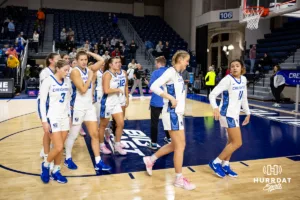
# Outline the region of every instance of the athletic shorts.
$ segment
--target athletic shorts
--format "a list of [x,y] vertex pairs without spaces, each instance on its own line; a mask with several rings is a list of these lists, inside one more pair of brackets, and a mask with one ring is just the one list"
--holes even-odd
[[100,118],[109,118],[113,115],[118,113],[122,113],[123,112],[120,104],[115,104],[117,105],[105,105],[101,106],[100,111]]
[[47,118],[47,120],[50,126],[50,133],[53,133],[63,131],[69,131],[70,129],[70,118],[68,117],[66,118],[57,119],[53,118]]
[[126,96],[125,95],[121,95],[120,98],[120,103],[121,107],[126,106]]
[[172,130],[170,131],[184,130],[183,116],[182,114],[178,114],[174,112],[164,112],[163,110],[162,115],[162,120],[164,128],[164,130]]
[[92,107],[88,110],[75,110],[73,111],[72,122],[73,125],[81,125],[83,122],[88,121],[94,121],[98,122],[97,121],[96,111],[94,106],[90,106]]
[[224,116],[220,116],[220,121],[219,119],[221,127],[228,128],[232,128],[239,127],[239,118],[233,118]]

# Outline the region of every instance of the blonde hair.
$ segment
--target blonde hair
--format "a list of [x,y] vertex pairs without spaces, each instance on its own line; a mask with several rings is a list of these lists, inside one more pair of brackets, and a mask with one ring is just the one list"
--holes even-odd
[[178,62],[179,58],[185,58],[190,55],[189,54],[189,53],[185,51],[181,50],[178,51],[173,55],[172,60],[172,64],[173,66]]

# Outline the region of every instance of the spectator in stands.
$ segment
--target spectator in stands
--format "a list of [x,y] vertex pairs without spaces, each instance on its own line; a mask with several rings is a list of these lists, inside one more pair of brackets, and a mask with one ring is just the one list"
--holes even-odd
[[128,64],[128,69],[136,69],[136,64],[135,59],[131,59],[133,60]]
[[86,51],[90,51],[91,47],[91,46],[88,40],[86,40],[85,45],[84,43],[83,47]]
[[3,38],[7,38],[8,36],[8,25],[10,21],[8,17],[4,20],[3,25],[4,29],[4,33]]
[[117,40],[116,39],[114,36],[111,40],[110,45],[111,43],[111,47],[115,47],[116,45]]
[[281,70],[281,69],[279,65],[275,65],[274,68],[273,74],[270,78],[270,85],[272,93],[275,98],[276,102],[277,103],[273,104],[273,107],[281,107],[280,104],[280,97],[283,90],[285,86],[285,78],[281,75],[277,73]]
[[136,52],[138,48],[138,47],[135,42],[136,41],[132,40],[130,46],[129,45],[129,50],[130,56],[129,54],[130,59],[135,59],[136,57]]
[[9,57],[11,55],[12,55],[17,58],[18,58],[18,55],[13,45],[11,45],[9,49],[6,51],[6,55]]
[[16,71],[17,73],[16,69],[19,65],[20,64],[18,58],[12,55],[9,55],[8,59],[7,60],[7,72],[6,77],[9,78],[16,78]]
[[261,59],[260,60],[257,67],[257,70],[262,74],[266,71],[270,70],[271,67],[273,63],[271,56],[270,56],[266,53],[265,53],[263,58]]
[[21,43],[15,43],[15,48],[18,55],[20,55],[23,50],[24,50],[24,46],[21,45]]
[[121,53],[117,47],[111,54],[111,57],[114,57],[119,56],[120,58],[121,54]]
[[144,100],[144,98],[142,86],[142,72],[141,74],[142,66],[139,64],[137,64],[137,68],[134,71],[133,75],[134,79],[134,83],[131,89],[131,91],[129,95],[129,96],[132,100],[132,95],[134,92],[137,86],[139,87],[140,92],[141,100]]
[[160,42],[156,45],[156,52],[155,57],[163,56],[163,48],[162,41],[158,41]]
[[153,44],[150,40],[146,40],[145,44],[146,50],[148,50],[149,51],[150,49],[150,53],[152,49],[153,50],[154,49],[154,45]]
[[74,40],[74,34],[75,36],[74,30],[73,32],[72,28],[69,28],[69,30],[67,34],[69,40],[71,40],[72,37]]
[[118,18],[114,13],[113,18],[113,26],[115,29],[118,25]]
[[212,91],[215,86],[215,82],[216,76],[214,69],[211,65],[209,68],[209,72],[206,74],[205,78],[205,82],[207,89],[207,99],[209,99],[209,95],[211,91]]
[[118,49],[119,48],[121,52],[121,54],[124,54],[126,49],[124,43],[123,45],[123,41],[121,39],[120,41]]
[[76,48],[74,40],[74,37],[71,37],[69,41],[68,41],[66,46],[67,48],[68,53],[70,53],[74,47],[75,48]]
[[[95,43],[93,47],[93,51],[95,52],[97,50],[97,52],[99,52],[99,49],[98,49],[98,43]],[[98,53],[97,53],[98,54]]]
[[15,25],[13,20],[11,20],[8,25],[8,29],[10,38],[11,39],[15,38]]
[[108,15],[108,22],[110,26],[112,23],[112,17],[110,12]]
[[37,18],[39,21],[39,23],[43,23],[45,19],[45,14],[42,9],[43,8],[40,8],[37,13]]
[[102,56],[105,61],[109,59],[110,58],[109,51],[105,51],[105,54]]
[[20,35],[22,34],[19,34],[15,41],[15,44],[16,42],[19,47],[19,45],[24,46],[25,42],[26,43],[25,39]]
[[67,29],[63,28],[60,34],[60,38],[61,42],[65,43],[67,38],[67,35],[66,30]]
[[69,54],[70,58],[74,59],[75,58],[77,53],[76,52],[76,48],[73,48],[72,52],[70,53]]
[[201,89],[201,81],[200,76],[196,76],[193,86],[193,89],[196,94],[199,94]]
[[2,23],[1,22],[0,33],[0,39],[4,39],[4,35],[5,29]]
[[117,39],[116,38],[115,47],[115,48],[119,48],[120,50],[120,44],[121,40]]
[[103,36],[101,36],[99,41],[98,44],[102,44],[100,43],[104,44],[106,43],[106,42]]
[[169,59],[170,51],[169,42],[167,41],[163,47],[163,53],[166,59],[168,60]]
[[254,68],[256,59],[256,45],[253,45],[251,49],[250,48],[249,56],[251,64],[250,69],[250,73],[253,73]]
[[2,49],[5,54],[9,49],[9,44],[5,44],[3,47],[3,49]]
[[106,43],[104,47],[104,51],[109,51],[111,46],[110,45],[109,41],[106,41]]
[[34,30],[33,39],[33,46],[35,50],[35,53],[38,54],[39,40],[39,35],[36,30],[35,32]]

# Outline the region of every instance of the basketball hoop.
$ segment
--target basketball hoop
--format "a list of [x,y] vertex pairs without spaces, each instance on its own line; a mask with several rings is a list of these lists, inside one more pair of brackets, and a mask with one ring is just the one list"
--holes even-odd
[[258,28],[259,21],[261,16],[264,17],[268,15],[269,13],[269,9],[265,9],[264,7],[256,6],[254,7],[248,7],[244,9],[243,14],[243,22],[247,22],[247,28],[251,30],[259,29]]

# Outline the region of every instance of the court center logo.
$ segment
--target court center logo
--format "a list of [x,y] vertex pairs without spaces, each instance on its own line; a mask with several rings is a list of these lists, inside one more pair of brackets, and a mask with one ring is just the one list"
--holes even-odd
[[278,165],[267,165],[265,166],[264,166],[262,171],[265,176],[266,177],[258,177],[254,178],[254,183],[262,183],[266,184],[263,189],[265,191],[271,192],[275,190],[280,190],[284,187],[281,186],[284,184],[291,183],[291,178],[283,178],[281,177],[283,172],[282,166]]

